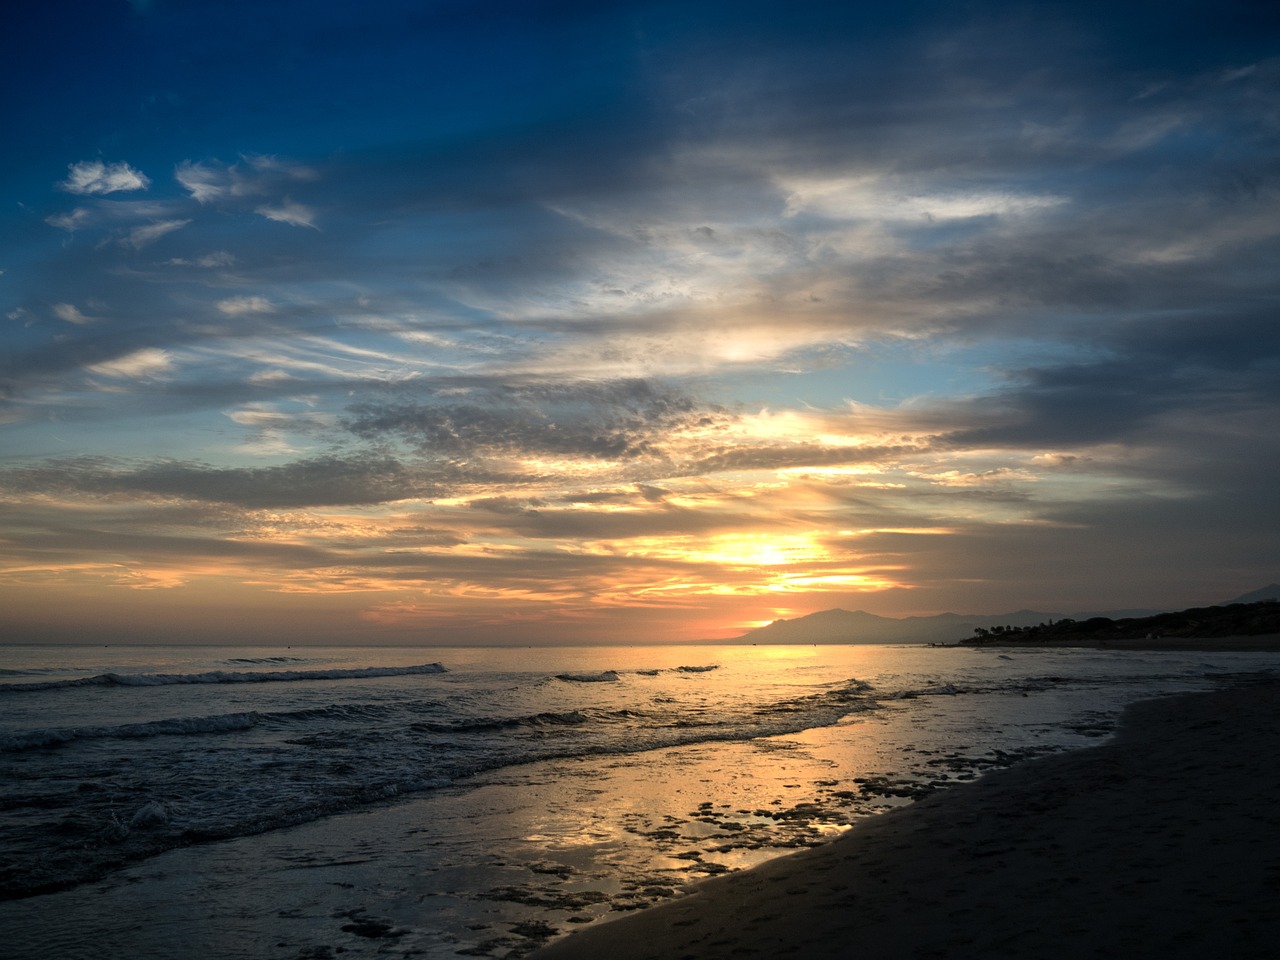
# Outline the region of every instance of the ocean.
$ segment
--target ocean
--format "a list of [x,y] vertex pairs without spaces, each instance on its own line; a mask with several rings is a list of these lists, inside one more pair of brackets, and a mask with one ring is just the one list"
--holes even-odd
[[575,927],[676,896],[690,883],[825,841],[864,818],[1026,758],[1099,742],[1128,702],[1161,694],[1206,689],[1280,668],[1274,654],[856,646],[682,646],[543,648],[273,648],[8,645],[0,650],[0,936],[7,957],[257,958],[520,956]]

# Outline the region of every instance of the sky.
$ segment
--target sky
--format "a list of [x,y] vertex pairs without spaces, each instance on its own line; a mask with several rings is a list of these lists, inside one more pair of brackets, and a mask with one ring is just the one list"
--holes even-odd
[[457,643],[653,642],[727,638],[771,621],[836,607],[890,615],[1185,606],[1222,601],[1280,578],[1280,11],[1258,2],[1065,3],[401,2],[70,0],[20,6],[0,40],[0,639],[42,641]]

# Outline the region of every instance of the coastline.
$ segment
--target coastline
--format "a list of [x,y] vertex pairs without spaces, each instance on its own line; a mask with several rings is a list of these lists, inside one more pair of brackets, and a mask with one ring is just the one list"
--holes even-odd
[[1280,652],[1280,634],[1261,634],[1214,637],[1187,637],[1113,638],[1103,639],[1093,638],[1046,640],[1006,640],[991,638],[976,642],[968,640],[949,645],[973,649],[997,648],[1001,650],[1035,650],[1071,648],[1147,652]]
[[718,960],[733,957],[846,957],[1049,958],[1078,956],[1263,958],[1272,956],[1280,933],[1280,814],[1273,805],[1280,786],[1280,679],[1141,702],[1127,709],[1116,736],[1102,745],[1031,761],[963,784],[864,823],[826,845],[703,883],[685,898],[580,931],[532,955],[533,960],[650,960]]

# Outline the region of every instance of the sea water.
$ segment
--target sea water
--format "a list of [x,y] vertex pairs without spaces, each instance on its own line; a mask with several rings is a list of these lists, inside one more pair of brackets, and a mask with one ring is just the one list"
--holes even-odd
[[1166,693],[1197,690],[1278,667],[1276,655],[883,646],[665,646],[522,649],[113,647],[9,646],[0,651],[0,909],[0,938],[9,956],[260,957],[521,955],[569,929],[676,895],[694,881],[827,840],[862,818],[1027,757],[1097,742],[1129,701]]

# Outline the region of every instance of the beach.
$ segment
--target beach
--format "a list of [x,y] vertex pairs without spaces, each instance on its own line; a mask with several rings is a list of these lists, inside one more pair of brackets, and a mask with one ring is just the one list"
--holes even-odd
[[[1273,700],[1258,678],[1276,676],[1274,653],[872,646],[551,648],[531,662],[522,650],[168,648],[19,650],[10,656],[1,717],[0,937],[11,960],[92,960],[105,945],[132,960],[245,960],[380,956],[521,958],[554,943],[569,956],[611,956],[633,941],[647,945],[634,957],[841,956],[847,942],[888,955],[992,956],[1065,904],[1091,924],[1101,909],[1156,909],[1171,895],[1126,865],[1075,863],[1102,828],[1149,841],[1208,826],[1234,829],[1280,794],[1273,771],[1251,769],[1276,746]],[[1187,884],[1211,919],[1255,890],[1273,899],[1275,874],[1239,874],[1234,863],[1276,846],[1276,824],[1257,821],[1213,850],[1214,837],[1189,832],[1166,859],[1213,864],[1242,889]],[[1167,720],[1143,706],[1110,742],[1127,706],[1235,686],[1242,692]],[[1051,872],[1038,880],[1017,857],[1026,849]],[[1101,956],[1142,955],[1106,941]],[[1156,862],[1151,874],[1166,883],[1177,871]],[[1075,764],[1110,755],[1110,769]],[[1263,909],[1239,910],[1255,925]]]
[[1127,708],[1118,733],[1100,746],[1034,760],[946,790],[863,823],[826,845],[702,883],[687,897],[578,932],[533,955],[538,960],[682,960],[757,957],[989,958],[1160,957],[1270,958],[1280,940],[1280,807],[1280,684],[1273,681],[1145,701]]

